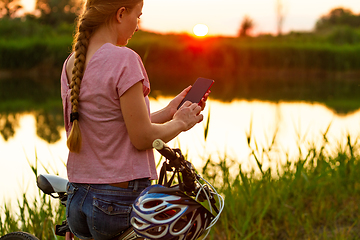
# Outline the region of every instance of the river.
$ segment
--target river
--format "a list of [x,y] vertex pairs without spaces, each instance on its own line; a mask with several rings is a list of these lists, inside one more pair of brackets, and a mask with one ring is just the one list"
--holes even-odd
[[[326,138],[326,151],[331,154],[340,148],[346,147],[347,135],[353,143],[360,138],[360,109],[346,114],[339,114],[321,104],[304,102],[275,102],[238,100],[226,103],[210,99],[204,111],[204,121],[188,131],[181,134],[168,144],[173,147],[180,146],[183,152],[188,154],[189,158],[194,164],[196,168],[200,169],[209,157],[215,162],[224,159],[233,164],[235,174],[240,163],[244,170],[256,169],[255,161],[251,154],[253,150],[262,162],[265,169],[270,167],[275,168],[288,159],[293,160],[299,159],[299,152],[306,153],[312,147],[319,148],[323,146]],[[34,114],[30,112],[16,115],[18,121],[14,135],[6,141],[0,136],[1,166],[0,172],[0,206],[9,201],[13,202],[24,193],[33,194],[36,188],[35,177],[30,166],[37,166],[38,173],[50,173],[66,177],[65,165],[68,152],[66,145],[66,136],[62,126],[59,132],[59,140],[50,144],[37,135],[37,120]],[[151,99],[151,110],[155,111],[165,106],[170,98]],[[204,138],[204,131],[206,127],[206,120],[209,116],[210,123],[207,139]],[[159,154],[155,153],[157,162],[160,158]]]

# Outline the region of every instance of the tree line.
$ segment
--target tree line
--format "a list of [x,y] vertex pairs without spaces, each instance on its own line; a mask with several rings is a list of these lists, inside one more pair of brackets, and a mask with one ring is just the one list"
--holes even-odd
[[21,0],[0,0],[0,18],[3,20],[7,20],[11,19],[15,20],[19,18],[23,20],[35,20],[42,24],[47,25],[54,26],[58,26],[63,23],[73,24],[77,15],[81,10],[82,6],[81,1],[75,0],[36,0],[35,8],[33,13],[28,13],[22,14],[24,7],[21,3]]
[[[320,17],[317,21],[314,27],[314,33],[322,33],[332,31],[341,28],[345,31],[350,32],[350,29],[360,29],[360,13],[356,14],[349,9],[339,7],[331,10],[326,14]],[[239,37],[244,37],[249,36],[251,32],[255,26],[255,23],[251,17],[245,14],[240,24],[240,28],[238,34]],[[284,7],[282,1],[277,0],[276,10],[277,26],[277,35],[282,35],[282,25],[284,21],[285,16],[283,10]]]
[[[29,13],[21,14],[23,10],[23,7],[20,0],[0,0],[0,16],[1,20],[15,20],[19,18],[23,20],[35,21],[43,25],[49,25],[53,27],[56,27],[64,23],[73,24],[76,17],[82,9],[82,1],[76,0],[36,0],[35,9],[33,13]],[[352,35],[352,29],[360,29],[360,15],[353,12],[349,9],[339,7],[331,10],[326,14],[320,17],[317,21],[314,27],[314,33],[322,33],[332,31],[341,31],[337,34],[348,35]],[[241,21],[238,33],[238,37],[248,37],[256,24],[250,16],[246,15]],[[277,35],[282,35],[282,27],[285,17],[284,3],[283,0],[277,0],[276,3]]]

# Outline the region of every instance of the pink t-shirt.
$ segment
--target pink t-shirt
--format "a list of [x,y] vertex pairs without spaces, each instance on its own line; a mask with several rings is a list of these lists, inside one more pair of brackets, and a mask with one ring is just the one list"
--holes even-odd
[[[141,178],[157,179],[156,169],[153,150],[139,151],[132,144],[129,137],[122,114],[119,98],[131,87],[140,80],[143,84],[143,91],[149,114],[150,110],[148,95],[150,91],[150,85],[146,71],[138,54],[126,47],[119,47],[106,43],[94,54],[88,64],[81,83],[79,99],[79,124],[82,136],[82,147],[80,153],[69,152],[67,167],[69,182],[100,184],[123,182]],[[66,74],[66,61],[63,67],[61,78],[61,94],[63,106],[65,129],[68,137],[71,129],[70,117],[71,109],[69,81]]]

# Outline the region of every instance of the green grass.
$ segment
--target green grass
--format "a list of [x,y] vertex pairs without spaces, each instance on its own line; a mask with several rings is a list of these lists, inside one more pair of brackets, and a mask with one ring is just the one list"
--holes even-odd
[[[359,89],[360,61],[360,44],[336,44],[326,40],[325,36],[319,36],[313,33],[305,34],[291,34],[280,37],[262,36],[251,38],[235,38],[213,37],[197,39],[187,35],[164,35],[146,32],[139,30],[129,42],[128,46],[137,52],[142,58],[151,82],[152,95],[174,96],[185,87],[193,83],[196,78],[200,76],[214,79],[216,83],[212,89],[212,98],[224,101],[231,101],[235,99],[253,99],[271,101],[307,101],[324,103],[338,112],[348,112],[356,110],[360,107]],[[5,36],[0,38],[0,74],[5,73],[0,82],[0,89],[7,89],[0,93],[0,112],[15,109],[27,108],[29,104],[19,102],[15,103],[11,102],[15,97],[28,100],[35,100],[36,105],[42,105],[44,97],[59,98],[59,94],[49,88],[60,90],[59,81],[63,62],[71,51],[72,33],[72,28],[67,26],[64,30],[54,30],[47,35],[42,33],[10,38]]]
[[210,239],[359,239],[360,235],[359,217],[360,189],[358,178],[360,171],[359,161],[360,159],[358,139],[352,139],[348,136],[346,146],[332,149],[335,153],[326,153],[326,135],[324,135],[324,144],[319,148],[311,148],[295,161],[289,159],[277,169],[264,169],[262,159],[258,156],[270,154],[268,150],[253,150],[249,160],[256,162],[257,169],[249,173],[244,172],[240,165],[235,176],[230,175],[230,159],[223,158],[216,164],[209,161],[207,166],[203,170],[203,176],[218,185],[218,189],[225,197],[226,206],[223,214],[213,231]]
[[[140,31],[134,35],[128,45],[144,58],[148,55],[149,59],[146,64],[155,58],[158,65],[174,63],[179,68],[194,71],[193,66],[204,68],[208,71],[214,71],[218,68],[223,68],[225,64],[230,64],[229,59],[238,69],[259,68],[268,68],[287,69],[295,68],[316,69],[336,71],[358,70],[360,65],[359,55],[360,47],[359,43],[349,44],[335,44],[320,37],[309,38],[305,42],[301,36],[295,37],[290,35],[281,37],[258,37],[248,38],[212,37],[201,39],[197,39],[187,35],[164,35]],[[71,50],[72,38],[72,28],[66,32],[55,30],[48,34],[36,34],[23,37],[0,37],[0,69],[28,69],[42,64],[49,67],[60,67]]]
[[[359,109],[359,97],[358,71],[360,67],[360,44],[338,44],[328,36],[317,36],[313,34],[290,34],[280,38],[269,36],[242,39],[232,38],[216,38],[196,39],[183,35],[161,35],[139,31],[130,42],[129,46],[139,53],[143,59],[154,89],[161,89],[163,94],[173,95],[200,76],[214,78],[217,82],[212,94],[216,99],[228,96],[230,100],[238,97],[252,99],[275,100],[302,100],[323,102],[334,109],[345,112]],[[201,172],[203,176],[216,186],[221,194],[225,197],[226,205],[222,216],[209,235],[210,239],[360,239],[359,211],[360,193],[360,151],[359,140],[347,137],[345,146],[339,145],[337,149],[329,149],[326,134],[322,146],[310,147],[305,150],[299,145],[299,157],[282,159],[283,153],[276,153],[274,141],[268,149],[258,149],[256,141],[249,132],[248,141],[251,154],[247,160],[255,165],[251,172],[245,171],[244,166],[237,164],[238,160],[224,156],[218,159],[204,157],[204,166]],[[11,36],[0,39],[0,68],[20,72],[35,68],[42,70],[53,71],[57,82],[62,63],[70,51],[72,27],[66,25],[63,30],[51,32],[47,29],[29,25],[27,34],[22,37]],[[56,239],[53,231],[55,224],[59,224],[64,218],[65,209],[57,201],[39,192],[34,201],[24,194],[16,206],[6,205],[0,207],[0,235],[19,230],[29,232],[41,239]],[[49,111],[60,107],[57,96],[44,102],[43,95],[59,96],[57,92],[42,88],[48,80],[44,79],[36,87],[36,94],[29,94],[34,90],[26,85],[22,92],[17,81],[0,81],[7,91],[1,93],[0,109],[5,112],[22,111],[37,105]],[[275,162],[279,161],[283,163],[269,169],[265,167],[266,161]],[[204,133],[205,141],[209,128],[208,121]],[[49,128],[53,126],[51,118],[49,118]],[[15,93],[21,95],[20,99],[14,97]],[[16,29],[4,24],[9,30]],[[38,171],[33,167],[35,177]],[[162,86],[170,86],[167,90]],[[57,138],[49,135],[49,139]],[[35,36],[30,32],[36,32]]]
[[[34,199],[29,199],[25,193],[23,193],[22,198],[17,201],[17,206],[12,206],[9,204],[5,204],[4,206],[0,206],[0,237],[11,232],[22,231],[30,233],[34,235],[41,240],[55,239],[59,239],[55,234],[55,225],[60,224],[65,218],[65,208],[61,206],[58,200],[54,200],[48,195],[43,194],[39,189]],[[37,166],[38,160],[36,157],[35,165],[30,165],[31,168],[34,174],[34,185],[38,174],[38,168]]]
[[[359,208],[360,198],[360,151],[359,138],[354,139],[349,136],[344,139],[345,145],[339,144],[338,149],[329,149],[327,131],[323,135],[323,144],[299,143],[299,156],[295,159],[280,159],[282,163],[270,168],[265,167],[266,161],[278,162],[281,153],[276,154],[276,132],[267,148],[260,148],[251,134],[251,125],[247,137],[250,154],[248,159],[254,166],[251,171],[245,171],[241,164],[236,164],[237,160],[224,156],[218,159],[204,158],[205,163],[202,169],[198,169],[201,175],[216,187],[225,199],[225,207],[220,219],[209,234],[208,239],[220,240],[225,239],[322,239],[360,239],[360,212]],[[22,200],[18,201],[18,214],[13,206],[6,205],[1,208],[0,235],[19,230],[29,232],[41,239],[56,239],[53,232],[54,225],[60,223],[64,217],[64,208],[59,206],[58,202],[39,192],[38,196],[32,204],[24,194]],[[206,143],[210,122],[210,112],[204,130],[204,138]],[[37,174],[37,166],[31,166],[35,177]],[[310,146],[305,150],[303,145]]]
[[325,105],[331,109],[333,109],[339,113],[350,113],[360,109],[359,100],[355,99],[355,96],[354,99],[336,99],[326,100],[324,103]]

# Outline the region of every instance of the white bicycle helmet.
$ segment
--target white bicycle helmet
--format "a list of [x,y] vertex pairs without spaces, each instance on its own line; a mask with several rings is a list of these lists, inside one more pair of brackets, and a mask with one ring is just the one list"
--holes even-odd
[[161,185],[152,185],[145,189],[136,200],[133,206],[133,210],[131,214],[131,223],[136,233],[142,237],[149,239],[155,239],[188,240],[198,239],[204,232],[214,218],[214,215],[199,203],[180,191],[165,187]]

